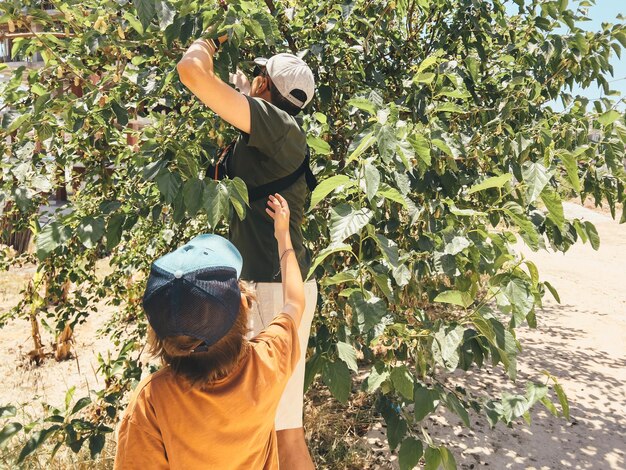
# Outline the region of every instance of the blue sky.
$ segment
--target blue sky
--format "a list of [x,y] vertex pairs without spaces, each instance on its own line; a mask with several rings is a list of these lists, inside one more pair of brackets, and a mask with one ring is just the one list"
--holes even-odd
[[[601,23],[617,23],[621,21],[626,21],[616,19],[617,15],[622,13],[626,18],[626,1],[622,0],[597,0],[596,5],[589,7],[589,15],[591,21],[580,23],[580,27],[589,31],[598,31],[602,30]],[[622,57],[620,60],[615,54],[611,62],[614,68],[614,76],[607,78],[611,85],[611,89],[616,90],[621,92],[623,98],[626,98],[626,50],[622,49]],[[602,90],[594,85],[584,90],[577,88],[574,92],[588,97],[592,99],[602,96]]]
[[[577,23],[582,29],[590,31],[602,31],[602,23],[611,23],[626,22],[626,19],[622,20],[616,19],[617,15],[621,14],[626,17],[626,0],[596,0],[596,4],[589,7],[588,15],[591,21]],[[622,94],[622,98],[626,98],[626,50],[622,49],[622,55],[621,59],[614,55],[611,61],[614,71],[613,77],[609,76],[606,78],[610,83],[610,89],[618,91]],[[572,91],[572,95],[581,95],[593,100],[603,96],[603,90],[594,84],[584,89],[577,86]],[[509,12],[516,14],[519,7],[509,4]],[[579,3],[579,1],[570,0],[569,8],[574,9]],[[562,107],[561,103],[557,103],[555,109]]]

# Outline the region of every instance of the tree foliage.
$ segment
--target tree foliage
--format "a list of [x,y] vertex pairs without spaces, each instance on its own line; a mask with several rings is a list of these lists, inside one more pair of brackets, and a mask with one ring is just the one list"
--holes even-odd
[[[21,432],[32,433],[20,460],[55,432],[76,452],[85,441],[97,455],[122,405],[121,398],[141,375],[137,350],[146,327],[139,300],[151,260],[202,231],[223,231],[230,213],[245,217],[247,190],[239,179],[217,182],[205,177],[205,166],[234,133],[180,84],[175,67],[186,46],[205,31],[229,34],[215,64],[223,79],[237,66],[249,73],[252,58],[289,50],[301,52],[314,71],[319,88],[304,123],[320,184],[312,196],[304,231],[316,256],[311,273],[320,283],[322,296],[314,326],[306,380],[309,384],[318,373],[337,400],[348,401],[358,365],[369,371],[362,388],[377,396],[377,407],[387,424],[390,447],[399,449],[401,468],[412,468],[422,458],[428,468],[456,468],[453,455],[420,431],[420,422],[440,408],[449,409],[468,427],[470,413],[482,414],[492,425],[530,418],[529,409],[539,401],[552,413],[568,415],[567,399],[553,376],[527,384],[525,395],[475,396],[442,380],[447,372],[497,366],[516,380],[517,327],[536,327],[544,294],[555,289],[540,280],[536,265],[513,252],[517,233],[530,248],[564,251],[579,240],[600,246],[592,223],[564,217],[562,197],[592,198],[625,222],[626,213],[614,213],[624,199],[626,126],[609,83],[610,57],[626,48],[626,26],[606,24],[595,34],[579,28],[591,2],[559,0],[502,1],[402,0],[387,2],[284,2],[161,0],[55,0],[50,2],[60,14],[52,15],[33,0],[2,3],[0,23],[30,31],[32,36],[14,40],[12,54],[44,58],[42,68],[18,67],[1,87],[3,100],[0,214],[15,229],[33,230],[40,279],[53,279],[52,289],[69,279],[82,289],[52,309],[40,307],[59,331],[84,319],[99,298],[121,307],[107,330],[121,350],[117,358],[100,361],[108,384],[94,403],[77,402],[104,411],[84,419],[78,406],[55,412],[37,426],[8,423],[0,432],[3,441]],[[53,187],[69,184],[76,189],[65,209],[43,218],[38,210]],[[571,95],[573,85],[600,84],[606,96],[593,100]],[[107,257],[114,270],[102,280],[95,278],[95,260]],[[29,298],[3,318],[26,314]],[[1,259],[6,267],[33,256]]]

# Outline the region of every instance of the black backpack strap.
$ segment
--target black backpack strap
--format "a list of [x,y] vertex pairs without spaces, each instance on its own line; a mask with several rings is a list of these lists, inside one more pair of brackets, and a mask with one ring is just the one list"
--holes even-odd
[[307,185],[310,191],[313,191],[317,185],[317,181],[310,168],[310,153],[309,148],[307,145],[306,155],[301,165],[292,173],[282,178],[253,188],[248,186],[248,197],[250,202],[252,202],[266,198],[271,194],[280,193],[292,185],[304,174],[306,179]]

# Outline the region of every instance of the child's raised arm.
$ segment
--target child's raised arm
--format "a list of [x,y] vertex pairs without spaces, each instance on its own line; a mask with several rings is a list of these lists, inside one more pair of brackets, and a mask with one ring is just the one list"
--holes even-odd
[[282,312],[286,313],[293,318],[296,326],[299,326],[305,305],[304,287],[302,277],[296,255],[292,245],[289,229],[289,219],[290,213],[287,201],[280,194],[275,194],[274,196],[270,195],[268,201],[266,211],[274,221],[274,231],[275,237],[278,243],[278,251],[280,258],[280,264],[282,276],[283,296],[284,305]]

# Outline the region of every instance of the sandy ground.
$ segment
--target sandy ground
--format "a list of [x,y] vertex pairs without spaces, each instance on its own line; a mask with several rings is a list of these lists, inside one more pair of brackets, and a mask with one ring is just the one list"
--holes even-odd
[[[559,304],[548,294],[544,299],[544,309],[537,314],[538,330],[518,329],[518,336],[524,349],[518,360],[520,373],[516,384],[509,383],[498,368],[451,378],[450,383],[459,383],[475,393],[505,391],[523,393],[526,380],[542,381],[541,370],[547,370],[557,376],[570,401],[570,421],[553,417],[540,405],[534,408],[530,427],[520,419],[511,430],[499,423],[492,431],[483,416],[471,415],[472,429],[461,427],[460,419],[449,413],[427,423],[426,427],[432,435],[451,448],[461,469],[490,468],[495,470],[506,469],[626,469],[626,224],[620,225],[604,214],[568,202],[565,206],[567,216],[591,221],[597,228],[601,238],[600,248],[596,253],[589,244],[576,244],[567,253],[533,252],[520,245],[519,250],[539,267],[541,279],[549,281],[557,290],[563,303]],[[379,426],[369,434],[369,444],[384,451],[378,440]],[[397,468],[393,456],[388,468]]]
[[[626,239],[626,225],[619,225],[605,214],[568,203],[565,208],[568,217],[578,217],[594,222],[601,236],[601,248],[596,252],[588,245],[577,244],[565,254],[544,252],[534,253],[520,246],[521,251],[538,265],[541,277],[555,285],[563,302],[559,305],[547,294],[543,311],[537,314],[539,326],[537,330],[519,329],[519,338],[524,348],[519,358],[519,377],[516,384],[509,384],[498,368],[451,378],[474,392],[507,390],[523,393],[525,380],[542,381],[540,371],[546,369],[558,377],[570,399],[571,421],[555,418],[538,405],[535,409],[530,427],[520,420],[511,430],[499,425],[492,431],[483,416],[472,415],[472,429],[461,427],[459,419],[449,413],[429,421],[426,426],[430,433],[453,450],[460,469],[488,468],[496,469],[626,469]],[[98,351],[104,353],[111,347],[108,338],[99,338],[97,332],[111,312],[111,308],[102,306],[98,315],[92,315],[76,331],[78,358],[60,364],[50,359],[41,367],[32,367],[22,358],[32,347],[28,324],[24,319],[14,320],[0,330],[0,406],[9,402],[23,404],[23,412],[37,415],[42,402],[61,406],[67,389],[77,386],[76,399],[88,391],[103,387],[96,375]],[[13,273],[0,273],[0,312],[5,312],[15,301],[14,292],[32,276],[32,267]],[[379,438],[381,429],[378,424],[368,436],[367,443],[387,462],[375,468],[397,468],[396,456],[389,456]],[[44,331],[44,341],[48,343],[53,339]]]

